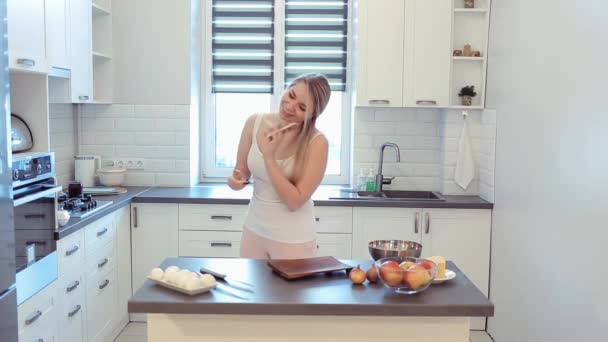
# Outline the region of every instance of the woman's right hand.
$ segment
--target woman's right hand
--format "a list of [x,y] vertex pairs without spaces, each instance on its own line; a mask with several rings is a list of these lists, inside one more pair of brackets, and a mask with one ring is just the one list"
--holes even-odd
[[244,188],[248,183],[249,185],[249,180],[245,177],[239,169],[234,169],[232,174],[228,179],[228,184],[232,190],[240,190]]

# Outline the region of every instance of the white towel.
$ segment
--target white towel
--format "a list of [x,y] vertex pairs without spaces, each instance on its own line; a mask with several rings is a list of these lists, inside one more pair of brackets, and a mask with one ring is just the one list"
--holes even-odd
[[474,167],[473,153],[468,132],[466,120],[465,119],[463,126],[459,142],[457,159],[454,179],[457,184],[465,190],[473,179],[475,174]]

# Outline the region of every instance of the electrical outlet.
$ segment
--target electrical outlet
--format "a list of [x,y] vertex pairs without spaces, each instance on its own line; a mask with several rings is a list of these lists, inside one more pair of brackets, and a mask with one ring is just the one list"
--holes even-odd
[[119,159],[114,159],[113,162],[113,166],[121,168],[124,168],[128,170],[144,170],[145,168],[145,160],[142,158],[121,158]]

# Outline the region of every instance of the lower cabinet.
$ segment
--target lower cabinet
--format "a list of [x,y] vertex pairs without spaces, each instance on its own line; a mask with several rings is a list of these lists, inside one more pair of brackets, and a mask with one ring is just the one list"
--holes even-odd
[[18,307],[18,331],[19,341],[36,341],[55,342],[60,341],[59,336],[58,314],[61,311],[58,304],[59,295],[57,291],[57,281],[55,281],[32,297]]
[[87,286],[86,290],[87,294],[86,302],[87,308],[86,312],[87,318],[87,329],[88,341],[93,342],[101,342],[113,340],[112,333],[114,329],[114,323],[116,319],[117,304],[117,295],[116,272],[114,268],[105,273],[101,273],[93,276],[87,279]]

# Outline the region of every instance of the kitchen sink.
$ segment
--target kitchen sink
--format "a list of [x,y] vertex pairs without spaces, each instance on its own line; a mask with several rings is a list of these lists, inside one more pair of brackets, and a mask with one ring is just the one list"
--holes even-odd
[[341,191],[338,195],[330,197],[330,199],[366,200],[414,201],[445,201],[445,198],[440,193],[431,191],[420,191],[398,190],[384,190],[380,192],[362,191],[353,192],[355,191]]

